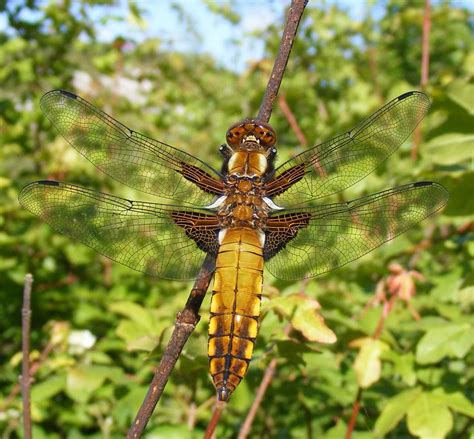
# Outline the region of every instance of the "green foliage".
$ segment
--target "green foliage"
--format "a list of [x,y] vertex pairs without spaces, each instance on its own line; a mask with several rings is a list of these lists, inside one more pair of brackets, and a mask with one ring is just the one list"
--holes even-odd
[[[191,285],[153,279],[110,262],[89,249],[56,233],[20,208],[16,199],[22,187],[35,179],[56,178],[134,199],[153,199],[118,184],[96,170],[60,138],[39,110],[39,97],[53,87],[76,92],[136,130],[183,149],[218,167],[220,162],[217,146],[224,141],[225,130],[235,121],[256,114],[280,39],[283,18],[249,36],[265,43],[265,58],[241,74],[225,69],[209,55],[173,51],[161,40],[148,37],[146,11],[129,1],[128,19],[144,31],[137,43],[124,36],[109,44],[97,39],[98,20],[124,23],[124,18],[101,5],[116,5],[114,1],[34,2],[0,2],[0,13],[8,22],[7,29],[0,29],[0,317],[0,429],[5,437],[21,437],[19,396],[8,399],[20,373],[21,347],[20,313],[23,276],[30,271],[34,276],[31,360],[40,362],[32,389],[32,413],[36,438],[123,437],[144,396],[153,371],[170,336],[176,313],[183,307]],[[270,361],[277,358],[277,369],[252,426],[252,436],[343,438],[359,388],[364,390],[353,438],[466,437],[474,415],[474,356],[473,352],[474,250],[472,222],[474,211],[473,133],[474,44],[469,12],[449,2],[433,2],[431,17],[429,94],[433,104],[416,141],[414,136],[381,168],[343,194],[346,199],[417,180],[437,180],[450,190],[450,202],[444,211],[390,243],[344,268],[307,282],[290,284],[265,276],[262,321],[254,359],[247,376],[234,395],[218,427],[217,437],[236,437]],[[279,162],[345,130],[396,95],[419,86],[423,11],[421,3],[391,0],[372,7],[358,20],[333,2],[307,7],[281,89],[309,144],[302,146],[281,109],[276,105],[271,122],[278,135]],[[211,416],[213,390],[207,369],[206,340],[209,302],[203,304],[201,320],[181,356],[150,424],[148,438],[201,437]],[[406,269],[400,292],[378,338],[373,338],[385,306],[376,284],[390,280],[393,261]],[[221,6],[205,0],[208,11],[238,27],[243,19],[233,4]],[[174,5],[184,27],[192,27],[193,17],[179,4]],[[416,160],[411,155],[414,143],[418,142]],[[415,270],[423,276],[412,276],[408,270]]]

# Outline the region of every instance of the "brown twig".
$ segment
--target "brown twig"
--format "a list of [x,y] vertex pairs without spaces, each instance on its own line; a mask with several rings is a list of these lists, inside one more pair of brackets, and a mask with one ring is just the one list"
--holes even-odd
[[159,365],[155,372],[147,393],[143,402],[128,433],[127,438],[137,438],[141,436],[150,418],[157,403],[160,398],[170,375],[181,352],[190,335],[193,331],[200,318],[199,311],[201,305],[214,272],[215,266],[215,256],[208,254],[203,264],[183,310],[178,313],[175,326],[170,340],[164,352]]
[[215,404],[213,415],[209,423],[204,436],[204,439],[212,439],[219,420],[225,407],[227,403],[226,402],[217,400]]
[[[249,434],[254,420],[257,412],[260,406],[264,396],[275,375],[277,363],[277,359],[273,358],[270,362],[265,372],[261,382],[257,390],[255,399],[239,432],[238,439],[243,439],[247,438]],[[292,324],[288,324],[285,328],[284,332],[287,337],[292,329]],[[307,282],[305,278],[303,286],[303,290],[305,287]]]
[[[38,361],[34,362],[30,368],[30,380],[31,382],[37,371],[44,362],[55,345],[50,341],[46,345],[42,352],[41,351],[40,357]],[[0,407],[0,411],[5,410],[10,405],[21,390],[21,385],[17,382],[13,387],[9,394],[5,399],[3,403]]]
[[287,20],[280,44],[278,54],[275,61],[259,111],[257,119],[263,122],[268,122],[271,116],[274,101],[278,94],[279,88],[285,71],[289,56],[303,12],[308,0],[292,0],[288,13]]
[[421,78],[420,84],[422,88],[426,87],[428,83],[429,69],[429,62],[430,46],[429,41],[431,25],[430,0],[425,0],[425,8],[423,22],[422,48]]
[[[428,83],[429,71],[429,58],[430,46],[429,41],[431,25],[430,0],[425,0],[425,7],[423,20],[422,47],[421,72],[420,85],[421,89],[425,89]],[[419,124],[415,130],[414,137],[413,147],[411,152],[411,156],[414,161],[417,158],[419,145],[421,144],[422,138],[421,126]]]
[[373,47],[369,47],[367,51],[368,55],[369,68],[371,73],[371,78],[375,88],[375,92],[380,102],[383,102],[383,96],[378,78],[377,57],[377,50]]
[[249,434],[254,420],[257,412],[260,406],[267,389],[274,377],[276,369],[277,363],[277,359],[273,358],[270,362],[266,370],[262,380],[257,390],[256,396],[254,401],[238,434],[238,439],[243,439],[247,438]]
[[285,116],[290,126],[294,132],[299,141],[302,146],[307,146],[308,142],[295,117],[288,104],[284,95],[281,95],[278,100],[278,104],[280,108]]
[[345,439],[351,439],[352,435],[356,422],[357,417],[360,409],[360,402],[362,395],[362,390],[360,387],[359,389],[353,404],[351,417],[349,422],[348,425],[345,437]]
[[23,406],[23,417],[24,437],[27,439],[31,439],[32,435],[31,413],[30,400],[30,387],[31,383],[29,355],[30,353],[30,339],[31,317],[31,293],[33,280],[33,276],[29,273],[25,275],[23,295],[22,320],[22,370],[21,383]]

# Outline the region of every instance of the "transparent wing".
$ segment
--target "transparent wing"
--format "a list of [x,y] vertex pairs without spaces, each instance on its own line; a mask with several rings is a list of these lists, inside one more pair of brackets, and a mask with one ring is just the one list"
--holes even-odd
[[430,182],[419,182],[391,189],[346,203],[331,204],[313,208],[301,209],[286,209],[285,213],[275,214],[269,218],[264,253],[267,260],[266,266],[275,277],[292,280],[316,276],[342,266],[360,257],[405,231],[417,223],[440,209],[447,203],[448,193],[441,185]]
[[211,203],[222,191],[221,175],[208,165],[191,155],[175,148],[131,130],[75,94],[60,90],[53,90],[42,97],[40,106],[56,128],[75,149],[102,171],[124,184],[142,191],[170,199],[180,203],[201,206]]
[[[217,251],[217,218],[205,210],[132,201],[86,189],[78,186],[52,181],[39,181],[26,186],[19,195],[20,204],[50,225],[56,230],[87,245],[102,254],[135,270],[170,279],[191,279],[195,277],[205,258],[205,253],[201,248]],[[191,224],[192,228],[181,225],[188,217],[197,224]],[[202,241],[200,246],[189,233],[198,235]]]
[[407,138],[426,114],[430,104],[428,97],[423,93],[412,91],[400,96],[390,102],[348,132],[310,149],[296,156],[277,168],[274,179],[267,184],[267,196],[272,197],[276,204],[285,207],[297,206],[312,200],[330,195],[343,190],[360,180],[370,173],[398,148]]

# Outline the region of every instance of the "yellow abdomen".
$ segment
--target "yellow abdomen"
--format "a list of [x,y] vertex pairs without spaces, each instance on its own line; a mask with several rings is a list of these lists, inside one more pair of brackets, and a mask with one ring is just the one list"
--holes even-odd
[[210,370],[219,400],[227,401],[246,373],[252,355],[255,339],[257,335],[263,277],[263,253],[258,231],[250,228],[232,228],[227,230],[221,243],[217,257],[213,292],[211,302],[211,315],[209,329],[208,353],[210,364]]

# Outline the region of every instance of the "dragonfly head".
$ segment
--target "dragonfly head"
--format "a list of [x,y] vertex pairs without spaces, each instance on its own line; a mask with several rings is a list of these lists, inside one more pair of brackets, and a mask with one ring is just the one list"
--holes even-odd
[[246,119],[231,126],[227,132],[226,136],[227,144],[235,151],[253,151],[267,153],[271,150],[276,141],[276,133],[270,125],[253,119]]

